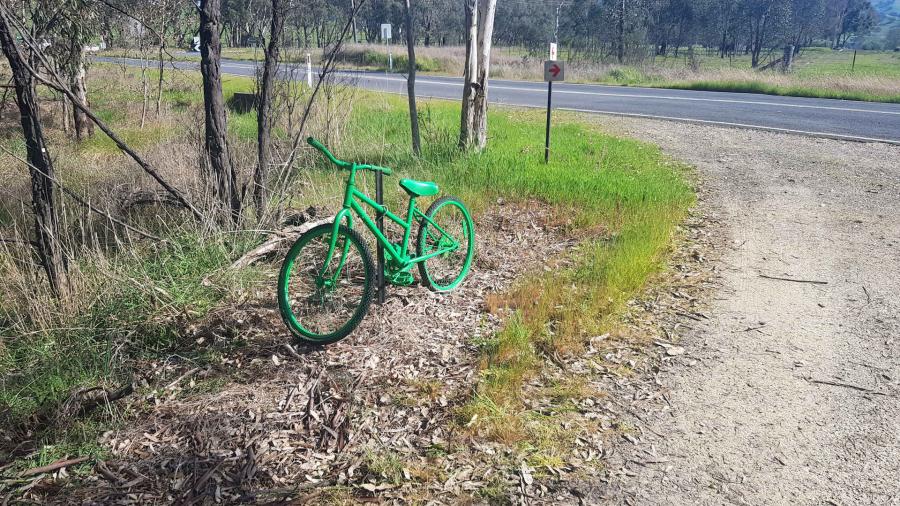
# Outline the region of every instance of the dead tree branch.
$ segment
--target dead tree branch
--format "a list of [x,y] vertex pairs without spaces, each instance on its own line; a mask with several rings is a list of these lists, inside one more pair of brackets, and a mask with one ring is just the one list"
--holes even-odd
[[90,457],[79,457],[74,459],[60,460],[50,464],[43,466],[32,468],[23,472],[18,476],[23,477],[36,475],[55,471],[67,467],[79,464],[89,460]]
[[334,218],[328,218],[305,223],[303,225],[286,228],[273,233],[270,238],[257,247],[243,255],[243,256],[231,264],[230,269],[238,269],[250,266],[274,252],[286,241],[295,239],[304,233],[319,225],[332,222]]

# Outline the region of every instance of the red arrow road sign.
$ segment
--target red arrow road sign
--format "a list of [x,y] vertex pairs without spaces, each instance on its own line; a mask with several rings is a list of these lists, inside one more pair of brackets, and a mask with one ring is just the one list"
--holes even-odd
[[552,60],[548,60],[544,62],[544,81],[565,81],[565,66],[564,62]]

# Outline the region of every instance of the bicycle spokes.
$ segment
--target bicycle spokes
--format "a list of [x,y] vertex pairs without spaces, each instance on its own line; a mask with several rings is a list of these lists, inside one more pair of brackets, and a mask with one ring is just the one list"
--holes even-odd
[[367,272],[363,256],[346,235],[341,234],[333,241],[331,232],[326,230],[311,239],[298,251],[289,274],[287,289],[290,312],[305,331],[317,335],[327,335],[338,331],[354,317],[368,289]]
[[454,288],[466,274],[471,261],[473,251],[472,222],[461,203],[454,199],[436,201],[429,210],[423,223],[420,239],[420,254],[427,257],[421,270],[425,282],[429,283],[431,287],[437,290],[448,290]]

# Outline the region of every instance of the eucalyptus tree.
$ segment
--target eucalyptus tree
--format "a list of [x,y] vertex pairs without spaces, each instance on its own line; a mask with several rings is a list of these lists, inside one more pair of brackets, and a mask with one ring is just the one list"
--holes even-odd
[[51,290],[57,297],[66,298],[69,292],[69,286],[66,263],[59,235],[59,220],[54,193],[53,181],[55,176],[53,163],[43,130],[38,99],[33,75],[32,58],[19,44],[16,39],[27,35],[17,32],[12,26],[11,15],[5,4],[0,6],[0,45],[10,67],[25,145],[31,183],[31,205],[34,222],[35,240],[31,242],[48,279]]

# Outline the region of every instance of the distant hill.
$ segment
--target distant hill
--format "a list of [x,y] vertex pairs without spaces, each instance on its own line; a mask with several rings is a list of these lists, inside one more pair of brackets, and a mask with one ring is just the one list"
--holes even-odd
[[900,28],[900,0],[872,0],[872,4],[878,13],[880,18],[879,26],[872,35],[871,39],[882,39],[887,36],[888,32],[893,28]]

